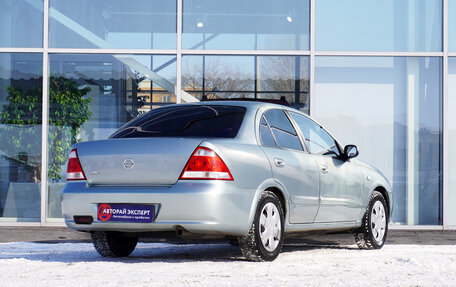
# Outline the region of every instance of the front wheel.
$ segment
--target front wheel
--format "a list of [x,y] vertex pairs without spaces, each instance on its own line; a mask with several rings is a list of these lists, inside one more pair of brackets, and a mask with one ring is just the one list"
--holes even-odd
[[90,234],[95,248],[100,255],[104,257],[125,257],[131,254],[134,250],[138,242],[138,238],[133,236],[129,236],[126,234],[119,232],[94,232]]
[[372,194],[368,207],[365,214],[363,218],[362,225],[355,233],[355,240],[357,244],[360,249],[379,249],[383,246],[387,236],[388,228],[388,210],[386,202],[382,194],[375,190]]
[[260,198],[253,223],[247,235],[238,238],[240,248],[242,253],[248,260],[255,261],[271,261],[275,259],[281,251],[284,235],[284,215],[282,205],[280,201],[275,194],[269,191],[265,191]]

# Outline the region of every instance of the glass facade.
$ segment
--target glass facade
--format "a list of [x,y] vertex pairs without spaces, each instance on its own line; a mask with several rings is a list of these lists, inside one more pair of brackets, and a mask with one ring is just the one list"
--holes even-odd
[[[447,159],[448,169],[447,178],[448,176],[448,194],[446,199],[448,208],[447,209],[447,225],[456,226],[456,209],[452,206],[455,206],[456,202],[456,150],[452,147],[456,146],[456,113],[452,112],[448,112],[447,117],[446,126],[448,134],[448,147],[448,155]],[[448,92],[447,111],[454,111],[456,108],[456,57],[449,57],[448,74]]]
[[0,144],[0,221],[40,221],[41,193],[41,171],[42,167],[41,148],[42,120],[42,55],[27,53],[0,53],[0,133],[1,137]]
[[447,10],[448,16],[448,35],[449,33],[448,42],[448,50],[454,52],[456,52],[456,0],[448,0],[448,12]]
[[182,85],[183,89],[198,99],[239,98],[256,98],[280,100],[286,101],[295,108],[308,112],[309,72],[309,57],[283,56],[213,56],[209,55],[197,56],[185,55],[182,60]]
[[442,0],[406,0],[402,1],[392,0],[379,1],[375,0],[325,0],[316,2],[315,30],[316,50],[334,51],[442,51]]
[[[358,144],[361,159],[379,168],[392,183],[395,199],[393,224],[411,226],[424,225],[431,228],[456,228],[456,213],[451,207],[456,201],[456,153],[451,148],[456,142],[456,116],[451,112],[456,106],[456,0],[285,0],[281,1],[135,0],[80,0],[5,0],[0,2],[0,156],[0,226],[12,223],[63,224],[59,195],[66,181],[66,160],[71,145],[77,142],[106,138],[127,121],[154,108],[177,103],[230,98],[258,98],[282,101],[309,114],[324,125],[343,144]],[[261,140],[272,145],[268,130],[263,129]],[[283,146],[293,142],[286,139]]]
[[52,218],[62,218],[60,204],[60,193],[66,182],[66,169],[67,157],[73,144],[77,142],[93,140],[106,139],[124,124],[139,115],[157,107],[176,103],[175,90],[169,91],[169,86],[174,87],[176,78],[175,74],[176,68],[175,57],[164,55],[137,55],[87,54],[51,54],[49,58],[50,65],[49,86],[49,95],[48,164],[48,196],[47,217]]
[[241,0],[223,1],[191,0],[184,0],[183,5],[183,21],[182,48],[187,49],[196,49],[269,50],[309,50],[309,41],[310,11],[309,0],[285,0],[281,1],[271,0],[255,0],[245,1]]
[[0,3],[0,47],[43,47],[43,0],[2,0]]
[[441,106],[442,98],[441,75],[442,67],[440,58],[420,57],[317,57],[315,72],[315,118],[332,131],[334,136],[343,144],[356,143],[361,151],[359,158],[381,170],[392,184],[395,199],[393,222],[414,225],[442,225],[442,180],[441,176],[442,162],[442,117]]
[[176,49],[176,1],[146,0],[132,0],[128,1],[108,0],[97,1],[87,0],[74,1],[70,0],[50,0],[49,19],[49,46],[57,48],[99,48],[162,49]]

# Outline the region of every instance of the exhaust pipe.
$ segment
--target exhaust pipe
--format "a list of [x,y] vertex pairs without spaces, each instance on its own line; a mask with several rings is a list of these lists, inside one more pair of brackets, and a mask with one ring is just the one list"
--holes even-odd
[[186,230],[186,229],[179,225],[179,226],[176,227],[176,233],[177,237],[184,238],[200,238],[204,237],[204,234],[199,234],[190,232]]
[[180,238],[185,239],[220,239],[225,237],[225,235],[223,234],[206,234],[200,233],[202,234],[190,232],[181,226],[177,226],[175,230],[176,235]]
[[181,237],[183,235],[184,231],[185,230],[181,227],[177,227],[175,231],[177,236]]

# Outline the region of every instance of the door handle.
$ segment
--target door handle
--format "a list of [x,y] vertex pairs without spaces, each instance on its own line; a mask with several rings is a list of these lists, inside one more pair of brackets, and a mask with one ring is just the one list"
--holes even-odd
[[321,168],[321,172],[326,174],[328,171],[328,166],[326,165],[322,165]]
[[285,166],[285,163],[283,159],[278,158],[274,158],[275,165],[279,167],[281,167]]

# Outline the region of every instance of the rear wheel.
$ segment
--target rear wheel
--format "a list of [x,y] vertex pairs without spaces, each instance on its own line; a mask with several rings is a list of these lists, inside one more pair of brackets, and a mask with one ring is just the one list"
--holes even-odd
[[388,218],[387,205],[385,200],[382,194],[375,190],[372,194],[368,207],[364,216],[362,225],[359,230],[355,231],[355,240],[357,244],[360,249],[379,249],[383,246],[387,236],[388,228]]
[[97,251],[101,256],[106,257],[124,257],[130,255],[136,247],[139,238],[132,236],[128,236],[124,233],[118,232],[93,232],[91,235],[94,246]]
[[282,206],[280,201],[275,194],[269,191],[265,191],[260,198],[254,220],[248,235],[238,238],[240,248],[242,253],[248,260],[255,261],[272,261],[277,257],[281,250],[283,242],[284,232],[284,215]]

